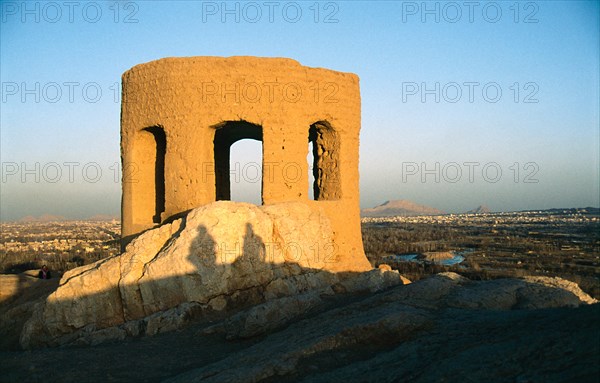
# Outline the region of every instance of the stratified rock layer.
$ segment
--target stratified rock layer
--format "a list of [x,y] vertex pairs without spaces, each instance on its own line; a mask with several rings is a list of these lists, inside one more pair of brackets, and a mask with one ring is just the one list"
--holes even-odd
[[[250,204],[221,201],[195,209],[184,217],[143,233],[128,246],[124,254],[65,272],[58,289],[39,306],[24,327],[20,342],[24,347],[70,343],[80,341],[93,343],[108,338],[122,338],[128,335],[150,334],[177,328],[191,317],[218,315],[288,297],[297,303],[306,302],[309,308],[318,303],[318,295],[302,295],[307,293],[332,294],[331,286],[341,281],[331,270],[340,270],[340,260],[347,259],[336,250],[330,222],[320,209],[300,203],[286,203],[259,207]],[[375,291],[401,282],[397,271],[373,270],[358,283],[345,281],[344,291],[369,290]],[[302,314],[305,310],[284,311],[280,323]],[[267,312],[278,305],[289,306],[290,299],[264,307]],[[261,331],[248,329],[235,336],[249,336]]]
[[[561,346],[572,347],[582,343],[591,348],[580,354],[598,355],[598,343],[589,338],[591,318],[598,314],[598,307],[585,310],[587,328],[571,330],[578,336],[569,340],[568,329],[544,319],[547,315],[564,322],[566,317],[580,313],[582,309],[560,312],[548,308],[575,307],[597,302],[572,283],[559,278],[537,277],[479,282],[474,282],[454,273],[442,273],[430,278],[368,297],[362,301],[327,311],[316,317],[297,322],[283,331],[272,334],[258,344],[215,362],[172,378],[168,382],[257,382],[265,380],[321,382],[344,381],[378,382],[415,381],[515,381],[588,381],[595,373],[589,362],[580,362],[585,368],[572,368],[574,350],[560,350]],[[530,364],[520,364],[516,361],[528,359]],[[545,354],[555,356],[551,361],[546,361]],[[546,310],[519,310],[523,308],[550,309]]]
[[[559,278],[531,277],[485,281],[471,281],[453,273],[444,273],[404,286],[396,286],[374,294],[365,293],[340,296],[328,296],[327,289],[271,299],[210,323],[200,322],[180,328],[201,305],[191,302],[122,325],[98,329],[89,326],[71,341],[77,344],[95,344],[110,339],[121,339],[130,334],[152,334],[177,328],[181,331],[133,341],[116,342],[98,347],[70,347],[24,352],[0,351],[0,372],[6,381],[58,380],[104,382],[108,380],[127,381],[137,380],[187,382],[287,382],[296,381],[319,382],[345,381],[388,382],[404,381],[427,382],[449,381],[522,382],[596,382],[600,373],[597,362],[600,352],[597,323],[600,319],[600,305],[572,283]],[[378,269],[358,275],[334,286],[333,290],[353,290],[360,286],[363,291],[392,285],[391,274]],[[136,369],[131,369],[131,360],[136,360]]]

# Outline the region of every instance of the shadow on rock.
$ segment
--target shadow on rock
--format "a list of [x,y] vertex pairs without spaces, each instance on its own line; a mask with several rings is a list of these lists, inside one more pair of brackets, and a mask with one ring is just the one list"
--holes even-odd
[[123,254],[71,270],[64,275],[57,290],[43,302],[37,304],[20,335],[20,345],[25,348],[71,344],[82,345],[160,333],[180,328],[193,321],[212,321],[225,318],[248,308],[254,308],[250,316],[232,318],[228,324],[237,323],[237,331],[228,331],[228,336],[251,336],[280,327],[323,303],[322,297],[334,295],[333,285],[338,292],[375,291],[402,283],[397,271],[375,269],[364,273],[355,272],[337,273],[333,269],[356,269],[351,265],[336,264],[341,257],[330,257],[334,236],[327,218],[320,210],[298,203],[289,203],[260,207],[254,205],[221,201],[190,211],[186,216],[145,232],[131,242]]

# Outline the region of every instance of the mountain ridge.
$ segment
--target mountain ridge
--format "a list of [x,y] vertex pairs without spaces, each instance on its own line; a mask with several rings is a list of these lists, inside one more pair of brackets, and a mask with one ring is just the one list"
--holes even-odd
[[429,206],[423,205],[407,200],[399,199],[401,200],[386,200],[384,203],[373,208],[365,209],[361,211],[361,217],[374,217],[397,216],[429,215],[440,215],[447,214],[443,211]]
[[491,212],[490,208],[486,205],[480,205],[476,208],[465,212],[465,214],[482,214],[491,213]]

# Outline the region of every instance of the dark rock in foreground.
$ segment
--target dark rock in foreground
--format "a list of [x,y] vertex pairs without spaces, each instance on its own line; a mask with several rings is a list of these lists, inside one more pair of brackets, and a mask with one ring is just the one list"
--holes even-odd
[[313,318],[297,322],[283,331],[271,335],[258,344],[217,362],[174,377],[170,382],[258,382],[266,379],[320,382],[343,381],[387,382],[398,381],[562,381],[566,380],[591,381],[598,376],[597,359],[599,355],[598,330],[594,323],[598,318],[598,305],[570,310],[564,308],[594,302],[573,283],[557,278],[531,277],[481,282],[473,282],[453,273],[444,273],[420,282],[390,290],[355,303],[325,312]]
[[[285,305],[312,307],[315,295],[278,301],[281,307],[254,307],[219,322],[187,327],[179,331],[93,347],[45,349],[25,352],[0,352],[0,373],[4,381],[35,381],[42,378],[49,381],[108,381],[235,382],[334,382],[338,381],[351,382],[469,382],[597,382],[599,377],[600,339],[600,306],[573,283],[558,278],[536,277],[475,282],[453,273],[445,273],[408,285],[396,286],[382,292],[321,297],[318,311],[302,316],[281,317],[276,313],[294,311]],[[262,328],[266,334],[245,338]]]

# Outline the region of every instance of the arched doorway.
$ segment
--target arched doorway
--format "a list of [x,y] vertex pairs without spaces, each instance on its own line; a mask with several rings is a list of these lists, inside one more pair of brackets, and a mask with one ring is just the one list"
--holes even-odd
[[[147,166],[147,172],[154,175],[148,178],[154,185],[148,192],[153,193],[153,197],[152,222],[156,224],[162,222],[162,215],[165,210],[165,159],[167,147],[165,130],[159,126],[154,126],[143,129],[144,133],[150,133],[145,135],[148,148],[144,148],[148,153],[149,162]],[[152,135],[152,139],[148,139],[150,134]]]
[[243,121],[227,121],[215,126],[214,147],[215,175],[216,200],[232,200],[262,204],[262,126]]

